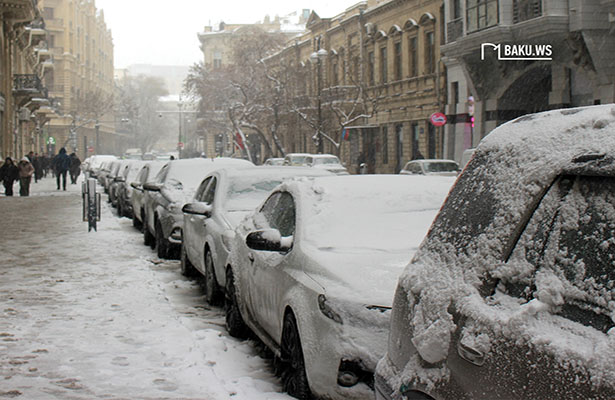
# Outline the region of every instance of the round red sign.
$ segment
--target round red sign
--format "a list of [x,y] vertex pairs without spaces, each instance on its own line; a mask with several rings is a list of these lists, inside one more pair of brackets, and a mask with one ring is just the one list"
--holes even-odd
[[442,126],[446,124],[447,120],[446,115],[440,112],[434,112],[430,117],[430,122],[435,126]]

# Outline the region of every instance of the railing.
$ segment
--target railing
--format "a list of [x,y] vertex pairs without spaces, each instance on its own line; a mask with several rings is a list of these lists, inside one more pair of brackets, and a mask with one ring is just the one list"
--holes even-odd
[[59,18],[51,18],[49,19],[45,19],[45,24],[47,29],[63,29],[63,19]]
[[39,94],[46,98],[48,93],[46,88],[44,88],[39,77],[35,74],[15,74],[13,82],[13,90],[17,95],[34,94],[34,95]]
[[447,43],[449,43],[453,42],[457,40],[457,38],[461,37],[463,33],[463,27],[462,18],[458,18],[458,19],[451,21],[447,23]]

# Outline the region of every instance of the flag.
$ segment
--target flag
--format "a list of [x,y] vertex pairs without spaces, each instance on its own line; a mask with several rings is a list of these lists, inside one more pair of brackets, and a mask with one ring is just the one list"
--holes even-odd
[[245,150],[245,147],[241,136],[239,132],[236,132],[235,139],[236,145],[239,149],[244,150]]
[[349,130],[345,128],[344,128],[342,132],[341,138],[342,142],[344,140],[349,140]]

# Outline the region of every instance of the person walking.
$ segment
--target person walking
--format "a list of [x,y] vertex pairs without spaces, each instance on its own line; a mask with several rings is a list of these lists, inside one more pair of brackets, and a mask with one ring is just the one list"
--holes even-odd
[[71,184],[75,184],[77,183],[77,179],[80,174],[80,168],[81,162],[77,155],[74,152],[70,154],[71,165],[70,163],[70,170]]
[[6,157],[4,164],[0,168],[0,181],[1,179],[5,188],[5,196],[13,196],[13,185],[16,180],[19,179],[19,171],[17,167],[13,162],[13,161],[10,157]]
[[54,171],[55,171],[57,186],[57,190],[60,190],[60,181],[62,177],[62,185],[64,192],[66,189],[66,185],[67,173],[70,167],[70,157],[66,154],[66,150],[63,146],[57,155],[53,158],[52,165]]
[[34,170],[35,183],[42,179],[43,175],[42,156],[39,156],[37,152],[34,156],[34,160],[32,163]]
[[27,157],[23,157],[18,164],[19,175],[20,185],[20,196],[29,196],[29,192],[32,176],[35,170],[33,166]]

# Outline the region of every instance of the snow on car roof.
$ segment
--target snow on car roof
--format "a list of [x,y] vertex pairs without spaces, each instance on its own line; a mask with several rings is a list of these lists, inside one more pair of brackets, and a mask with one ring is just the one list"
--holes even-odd
[[[574,167],[591,166],[593,157],[582,158],[589,154],[615,155],[615,104],[551,111],[523,116],[498,127],[482,140],[473,157],[452,190],[449,199],[434,222],[427,239],[401,277],[400,284],[413,297],[413,315],[420,316],[411,320],[412,342],[421,354],[429,354],[433,364],[446,357],[451,334],[456,328],[448,308],[453,300],[464,313],[482,322],[489,321],[489,326],[503,331],[509,337],[520,342],[526,341],[545,348],[565,365],[580,365],[587,367],[595,383],[609,382],[609,386],[615,386],[615,345],[613,332],[608,335],[565,319],[542,313],[549,307],[535,299],[523,305],[513,301],[496,307],[486,305],[484,297],[477,291],[484,279],[503,263],[502,257],[509,251],[517,228],[539,197],[559,175]],[[440,378],[424,369],[417,372],[422,383],[428,385]],[[611,159],[602,165],[612,175],[615,168]],[[485,345],[489,346],[490,338],[484,337]],[[609,305],[615,315],[615,305]]]

